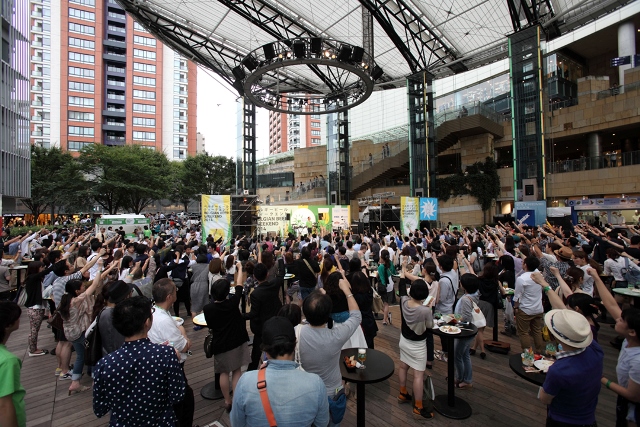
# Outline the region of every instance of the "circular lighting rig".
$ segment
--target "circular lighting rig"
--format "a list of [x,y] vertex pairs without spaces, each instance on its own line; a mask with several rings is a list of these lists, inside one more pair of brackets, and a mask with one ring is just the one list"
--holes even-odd
[[340,112],[351,108],[364,102],[372,93],[375,81],[382,77],[383,71],[361,47],[342,42],[337,40],[316,37],[281,40],[266,44],[250,52],[232,71],[236,79],[233,86],[242,96],[246,96],[255,104],[269,110],[285,113],[305,115]]

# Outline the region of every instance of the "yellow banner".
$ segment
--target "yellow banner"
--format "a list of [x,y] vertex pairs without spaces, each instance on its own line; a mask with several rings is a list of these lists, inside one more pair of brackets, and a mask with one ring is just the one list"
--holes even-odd
[[224,242],[228,242],[231,237],[231,199],[229,195],[202,195],[202,235],[203,243],[206,243],[206,239],[210,234],[216,240],[222,238]]

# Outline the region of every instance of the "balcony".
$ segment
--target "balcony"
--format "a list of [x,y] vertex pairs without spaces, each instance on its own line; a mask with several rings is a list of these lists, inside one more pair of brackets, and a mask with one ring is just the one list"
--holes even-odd
[[115,137],[111,136],[109,137],[105,137],[104,142],[105,145],[114,146],[118,146],[125,145],[125,137]]
[[126,43],[127,42],[118,40],[110,39],[103,39],[103,46],[106,46],[121,49],[126,49]]
[[606,154],[594,157],[582,157],[578,159],[561,160],[554,162],[546,162],[547,173],[557,174],[561,173],[585,171],[626,166],[640,165],[640,151],[632,151],[630,152],[623,152],[621,155],[617,153],[613,154]]
[[31,106],[43,106],[43,102],[40,100],[32,100],[31,102]]
[[31,61],[34,62],[43,62],[43,58],[42,56],[34,55],[32,56],[31,57]]
[[107,53],[103,53],[103,59],[107,61],[122,63],[126,63],[126,55],[109,52]]
[[38,85],[33,85],[31,88],[31,90],[37,92],[41,92],[43,91],[43,87]]
[[43,32],[43,28],[42,26],[34,25],[31,28],[31,30],[32,32],[41,33]]
[[125,68],[121,67],[118,67],[110,65],[108,66],[107,67],[107,75],[113,74],[122,75],[124,76],[125,74]]
[[37,11],[35,10],[31,12],[31,17],[38,18],[42,18],[42,16],[43,16],[41,11]]
[[125,123],[119,122],[105,122],[107,123],[103,123],[102,128],[103,131],[114,132],[124,132],[125,130]]
[[31,73],[32,76],[36,76],[37,77],[42,76],[42,71],[34,70],[32,70]]
[[126,22],[126,15],[120,13],[112,12],[108,12],[108,21],[110,21],[114,20],[118,22],[122,22],[122,23]]
[[126,117],[126,113],[124,108],[120,109],[109,108],[107,109],[102,111],[103,116],[108,117],[113,117],[124,118]]
[[41,41],[35,41],[35,40],[31,42],[31,46],[34,47],[42,47],[43,45]]

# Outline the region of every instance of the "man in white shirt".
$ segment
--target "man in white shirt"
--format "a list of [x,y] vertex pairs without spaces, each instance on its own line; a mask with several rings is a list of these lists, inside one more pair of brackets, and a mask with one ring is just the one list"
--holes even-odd
[[531,279],[531,274],[536,271],[541,262],[536,257],[530,256],[525,259],[523,263],[523,273],[516,279],[514,297],[514,311],[516,315],[516,326],[521,345],[523,351],[531,346],[531,336],[533,338],[536,353],[544,353],[544,342],[542,338],[542,333],[543,315],[544,311],[542,303],[542,288]]
[[[184,364],[187,358],[187,353],[191,346],[191,342],[187,337],[184,327],[178,325],[169,312],[170,308],[177,299],[177,287],[171,279],[167,278],[158,280],[153,286],[153,297],[155,302],[152,326],[148,333],[149,340],[153,343],[173,346],[180,358],[180,364],[184,373]],[[192,388],[188,385],[186,375],[184,378],[186,387],[184,400],[174,406],[174,410],[178,419],[180,425],[192,426],[193,422],[195,401]]]

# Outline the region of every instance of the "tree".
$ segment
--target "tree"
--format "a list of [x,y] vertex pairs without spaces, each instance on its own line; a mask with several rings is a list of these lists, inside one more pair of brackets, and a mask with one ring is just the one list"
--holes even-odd
[[174,203],[181,203],[184,207],[184,211],[187,212],[189,203],[199,195],[198,180],[191,171],[187,169],[185,162],[177,161],[170,162],[170,173],[171,179],[169,193],[169,199]]
[[138,214],[153,201],[167,196],[170,180],[169,163],[163,153],[147,149],[137,145],[129,145],[113,147],[96,144],[87,147],[81,152],[80,161],[86,171],[90,189],[90,196],[100,205],[111,214],[115,214],[122,209],[130,210]]
[[196,181],[194,184],[194,190],[197,189],[196,194],[233,194],[235,187],[236,166],[233,159],[222,156],[214,156],[204,153],[192,157],[188,157],[184,162],[184,167],[189,173],[190,177]]
[[40,214],[44,213],[48,207],[52,209],[52,219],[56,206],[68,206],[78,202],[84,198],[85,182],[78,164],[70,154],[62,151],[56,147],[48,149],[35,145],[31,145],[31,198],[22,200],[25,205],[30,210],[36,221]]

